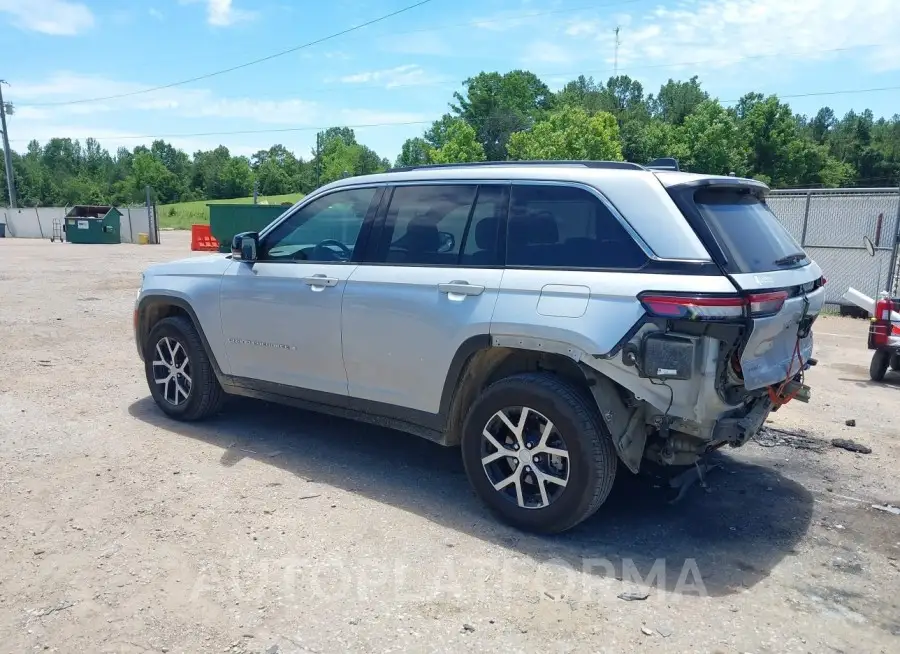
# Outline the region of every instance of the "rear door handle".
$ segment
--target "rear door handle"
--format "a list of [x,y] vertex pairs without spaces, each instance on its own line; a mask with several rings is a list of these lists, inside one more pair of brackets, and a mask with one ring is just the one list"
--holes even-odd
[[450,281],[452,282],[438,284],[438,290],[442,293],[462,295],[475,296],[482,294],[485,288],[484,286],[470,284],[465,281]]
[[309,286],[328,287],[336,286],[339,280],[337,278],[329,277],[323,274],[317,274],[302,278],[302,281]]

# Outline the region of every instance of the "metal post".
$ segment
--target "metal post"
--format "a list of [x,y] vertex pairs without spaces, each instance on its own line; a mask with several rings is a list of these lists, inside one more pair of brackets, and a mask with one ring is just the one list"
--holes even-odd
[[258,189],[259,187],[258,180],[254,180],[253,195],[253,203],[254,205],[258,204]]
[[888,289],[891,297],[895,297],[897,290],[897,277],[895,267],[897,265],[898,247],[900,243],[900,187],[897,188],[897,203],[898,207],[897,212],[897,221],[895,224],[893,232],[893,241],[891,245],[891,256],[888,270],[889,278]]
[[38,209],[37,205],[34,209],[37,220],[40,236],[42,240],[44,237]]
[[809,213],[811,200],[812,190],[807,191],[805,209],[803,222],[802,226],[801,241],[800,245],[804,248],[806,247],[806,240],[808,224]]
[[126,207],[128,219],[129,228],[130,242],[135,243],[133,230],[133,226],[132,217],[130,211],[130,206]]
[[317,131],[316,138],[316,188],[320,187],[321,161],[321,150],[320,141],[321,133]]
[[155,228],[156,217],[155,215],[154,206],[151,199],[151,188],[148,184],[145,189],[146,195],[146,205],[148,221],[148,239],[151,244],[158,244],[158,235]]
[[2,88],[3,84],[7,84],[4,80],[0,80],[0,130],[2,130],[2,134],[4,153],[4,159],[8,192],[9,196],[9,204],[10,208],[16,208],[17,204],[11,154],[8,136],[8,130],[6,122],[6,106],[4,103],[2,95]]

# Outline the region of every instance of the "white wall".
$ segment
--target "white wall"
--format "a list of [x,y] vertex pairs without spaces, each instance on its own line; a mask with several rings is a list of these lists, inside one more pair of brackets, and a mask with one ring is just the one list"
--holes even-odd
[[[49,240],[51,238],[54,219],[63,220],[68,210],[66,207],[39,207],[37,208],[20,208],[14,209],[0,208],[0,222],[6,223],[6,238],[41,238]],[[122,214],[120,221],[120,238],[123,243],[138,243],[138,233],[149,233],[149,212],[145,205],[135,207],[117,207]]]

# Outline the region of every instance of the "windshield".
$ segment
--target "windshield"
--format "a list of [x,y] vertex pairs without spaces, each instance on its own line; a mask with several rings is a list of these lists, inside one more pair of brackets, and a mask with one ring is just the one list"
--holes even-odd
[[745,189],[727,188],[710,188],[697,191],[694,198],[697,208],[725,253],[733,273],[742,273],[764,272],[807,265],[808,259],[800,246],[781,224],[765,202]]

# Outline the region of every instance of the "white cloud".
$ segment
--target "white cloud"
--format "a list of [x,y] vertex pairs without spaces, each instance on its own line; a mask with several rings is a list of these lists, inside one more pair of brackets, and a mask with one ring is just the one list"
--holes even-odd
[[23,30],[39,32],[50,35],[69,36],[79,34],[93,27],[95,22],[93,14],[87,6],[81,3],[62,0],[0,0],[0,13],[5,13],[10,15],[13,24]]
[[[775,65],[782,72],[791,65],[823,61],[830,57],[859,57],[878,70],[900,69],[900,42],[895,38],[900,26],[900,15],[895,0],[774,0],[683,0],[677,4],[656,6],[645,11],[606,17],[594,11],[544,24],[544,39],[556,47],[539,50],[536,43],[527,45],[521,55],[525,62],[569,62],[583,68],[589,63],[602,62],[611,70],[614,58],[614,27],[622,26],[619,54],[620,71],[628,74],[650,67],[664,67],[703,75],[737,65],[749,66],[746,60],[757,58],[768,71]],[[839,48],[847,48],[843,53],[828,53]],[[683,68],[673,65],[685,61]]]
[[207,9],[208,21],[210,25],[219,26],[228,26],[233,24],[238,21],[247,19],[252,17],[252,12],[236,9],[232,5],[232,0],[207,0]]
[[251,20],[256,17],[256,12],[240,9],[233,6],[233,0],[180,0],[182,4],[191,4],[201,2],[206,4],[207,21],[209,25],[217,27],[227,27],[243,21]]
[[357,73],[341,77],[338,81],[349,84],[364,84],[368,83],[382,85],[387,89],[406,86],[428,85],[434,81],[420,65],[408,64],[393,68]]
[[[83,97],[86,89],[98,96],[116,95],[146,88],[143,84],[72,73],[58,73],[46,80],[34,83],[15,82],[17,105],[14,139],[20,150],[27,141],[35,138],[43,142],[51,137],[60,136],[83,139],[92,135],[110,149],[123,145],[130,147],[152,139],[137,139],[128,137],[158,134],[186,149],[206,147],[218,139],[229,144],[242,141],[257,143],[281,137],[275,134],[210,136],[206,137],[165,137],[166,134],[245,131],[290,128],[315,128],[338,124],[363,125],[425,121],[431,116],[413,112],[381,110],[365,107],[335,106],[299,98],[263,99],[252,97],[222,97],[207,89],[172,88],[144,94],[100,102],[55,106],[31,106],[28,102],[63,102],[68,98]],[[305,138],[305,132],[294,133],[297,138]]]

